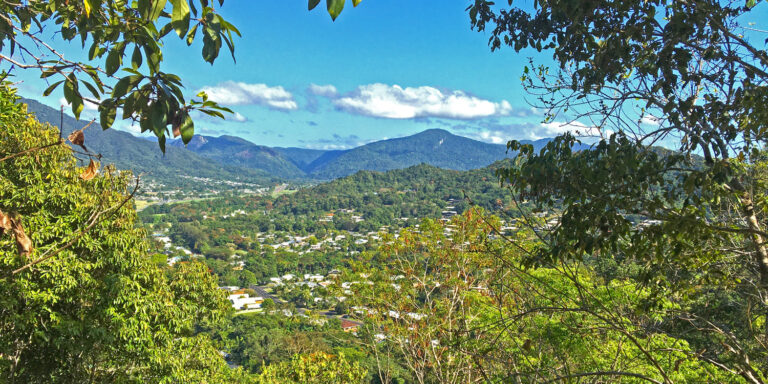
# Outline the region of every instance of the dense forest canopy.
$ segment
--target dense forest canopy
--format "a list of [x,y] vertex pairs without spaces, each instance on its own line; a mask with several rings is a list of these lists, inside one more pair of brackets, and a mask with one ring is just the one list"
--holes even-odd
[[[524,84],[550,118],[569,118],[591,126],[600,140],[588,151],[573,151],[574,135],[563,135],[538,152],[512,141],[508,148],[520,151],[515,166],[499,171],[499,176],[513,187],[513,191],[543,207],[561,206],[562,213],[558,223],[539,247],[529,252],[528,265],[547,266],[562,262],[577,263],[592,259],[612,259],[620,265],[635,264],[641,269],[635,279],[652,290],[657,300],[672,299],[678,309],[661,319],[700,350],[699,358],[754,383],[765,381],[768,332],[764,319],[768,313],[768,253],[765,242],[766,204],[765,154],[768,95],[768,56],[764,31],[740,24],[740,17],[751,12],[759,1],[598,1],[589,4],[541,1],[524,10],[511,1],[507,7],[480,0],[468,8],[474,28],[489,32],[491,48],[521,50],[528,47],[552,53],[556,68],[535,64],[524,69]],[[662,157],[650,148],[661,141],[677,150],[675,155]],[[648,226],[636,227],[626,215],[639,213],[649,218]],[[692,163],[694,153],[704,156],[701,166]],[[650,300],[651,307],[660,305],[658,301]]]
[[[0,162],[0,264],[0,301],[0,378],[8,383],[83,382],[161,382],[157,378],[179,382],[236,380],[240,373],[229,369],[209,339],[194,333],[196,324],[219,321],[227,312],[227,306],[212,277],[199,263],[184,265],[172,270],[161,270],[149,260],[146,233],[136,225],[136,213],[128,202],[134,187],[129,173],[103,167],[96,176],[96,168],[78,165],[70,146],[58,145]],[[1,85],[0,93],[0,156],[13,155],[25,150],[58,142],[59,130],[32,119],[8,85]],[[13,228],[5,227],[10,219]]]

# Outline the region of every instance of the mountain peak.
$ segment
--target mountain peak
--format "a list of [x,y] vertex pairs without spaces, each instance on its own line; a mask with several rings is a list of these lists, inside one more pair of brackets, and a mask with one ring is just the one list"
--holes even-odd
[[454,134],[444,129],[436,128],[432,128],[423,131],[412,136],[427,135],[444,135],[455,136]]

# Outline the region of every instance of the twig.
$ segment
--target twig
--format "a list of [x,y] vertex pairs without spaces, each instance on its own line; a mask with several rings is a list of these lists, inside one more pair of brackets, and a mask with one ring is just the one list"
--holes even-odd
[[0,157],[0,162],[3,162],[7,160],[27,154],[33,152],[51,147],[63,144],[65,141],[61,139],[58,141],[41,146],[32,148],[1,158]]

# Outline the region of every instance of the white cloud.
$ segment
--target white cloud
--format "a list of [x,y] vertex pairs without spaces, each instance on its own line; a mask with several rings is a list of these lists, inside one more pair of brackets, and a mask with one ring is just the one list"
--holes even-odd
[[542,123],[539,129],[530,133],[533,139],[552,137],[568,132],[578,137],[581,136],[601,136],[601,133],[605,133],[610,134],[610,131],[602,132],[599,128],[592,126],[588,126],[578,121],[566,122],[558,122]]
[[347,112],[368,116],[395,119],[425,118],[429,117],[459,119],[473,119],[494,116],[502,116],[509,115],[513,109],[509,102],[504,100],[500,102],[494,102],[476,97],[461,91],[442,91],[436,88],[427,86],[403,88],[397,85],[375,84],[359,86],[355,91],[343,97],[337,98],[333,102],[336,107]]
[[229,117],[230,116],[227,116],[227,120],[233,121],[236,122],[247,122],[248,120],[248,118],[237,112],[235,112],[233,116]]
[[206,86],[200,90],[207,93],[210,99],[224,105],[263,105],[274,109],[283,110],[294,110],[298,109],[298,105],[294,98],[293,94],[284,89],[282,86],[271,87],[265,84],[250,84],[239,82],[227,81],[214,86]]
[[483,141],[488,142],[495,144],[504,144],[509,140],[504,138],[508,137],[504,132],[498,131],[482,131],[477,134],[478,138]]
[[138,125],[130,124],[126,124],[118,127],[117,128],[131,133],[135,135],[139,135],[142,133],[140,128]]
[[657,126],[660,125],[660,118],[651,115],[645,114],[641,119],[641,123],[649,125]]
[[314,95],[319,96],[333,98],[337,96],[338,92],[336,87],[332,85],[323,85],[311,84],[308,88],[308,92]]

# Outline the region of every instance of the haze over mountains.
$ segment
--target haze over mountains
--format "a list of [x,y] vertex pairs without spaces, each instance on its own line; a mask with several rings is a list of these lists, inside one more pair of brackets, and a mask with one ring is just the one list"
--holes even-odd
[[[423,163],[446,169],[463,170],[482,168],[507,157],[505,145],[486,143],[455,135],[445,130],[430,129],[411,136],[374,142],[347,150],[318,150],[314,149],[270,147],[259,145],[235,136],[212,137],[196,135],[185,148],[181,140],[170,140],[164,157],[155,142],[137,137],[125,132],[112,129],[104,131],[96,123],[86,130],[86,144],[91,150],[102,154],[106,163],[114,163],[119,169],[131,169],[162,179],[183,176],[196,176],[217,179],[238,180],[254,182],[273,182],[277,179],[302,179],[329,180],[353,174],[361,170],[385,171],[404,168]],[[39,120],[58,126],[61,112],[33,100],[25,100],[30,111],[35,113]],[[77,121],[72,116],[64,115],[64,135],[89,123],[83,120]],[[549,138],[529,142],[537,149],[546,144]]]

